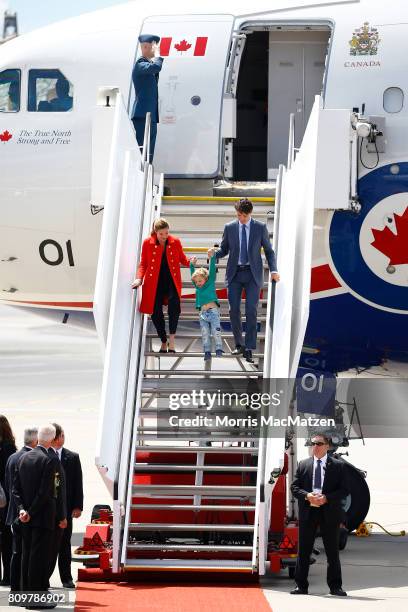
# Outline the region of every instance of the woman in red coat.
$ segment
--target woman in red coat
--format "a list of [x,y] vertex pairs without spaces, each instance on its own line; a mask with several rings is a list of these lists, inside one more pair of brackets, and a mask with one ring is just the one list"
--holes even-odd
[[[161,347],[159,352],[175,352],[175,337],[180,311],[180,302],[182,286],[180,266],[189,266],[189,260],[184,254],[180,240],[169,233],[169,225],[165,219],[161,218],[154,222],[151,236],[143,241],[141,257],[135,280],[131,287],[135,288],[143,284],[140,311],[150,315],[158,335],[161,340]],[[162,306],[168,302],[169,328],[169,343],[168,343]]]

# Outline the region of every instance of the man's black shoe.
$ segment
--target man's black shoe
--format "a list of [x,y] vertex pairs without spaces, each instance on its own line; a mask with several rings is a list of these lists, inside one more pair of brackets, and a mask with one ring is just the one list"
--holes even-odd
[[252,351],[248,349],[245,349],[243,355],[245,359],[248,363],[254,363],[254,361],[252,357]]
[[330,594],[334,596],[343,596],[341,597],[347,596],[347,594],[343,589],[339,588],[338,589],[334,589],[330,590]]
[[237,345],[235,349],[233,350],[231,354],[234,355],[239,355],[244,353],[244,349],[241,345]]
[[70,589],[75,589],[75,585],[73,581],[71,580],[62,583],[63,588]]
[[304,589],[297,587],[294,590],[290,591],[290,594],[301,595],[307,595],[308,593],[308,589]]

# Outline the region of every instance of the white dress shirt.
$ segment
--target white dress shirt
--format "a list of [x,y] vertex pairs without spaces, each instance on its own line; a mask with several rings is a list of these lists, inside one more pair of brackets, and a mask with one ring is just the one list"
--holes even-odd
[[248,260],[247,265],[249,262],[249,241],[251,225],[251,219],[245,224],[243,224],[240,220],[239,223],[239,259],[238,264],[242,266],[241,254],[242,231],[246,231],[247,244]]
[[[320,459],[321,463],[320,465],[321,473],[321,488],[323,488],[324,482],[325,474],[327,459],[327,453]],[[313,485],[312,489],[314,489],[315,473],[316,467],[318,466],[317,462],[318,460],[314,455],[313,470]]]

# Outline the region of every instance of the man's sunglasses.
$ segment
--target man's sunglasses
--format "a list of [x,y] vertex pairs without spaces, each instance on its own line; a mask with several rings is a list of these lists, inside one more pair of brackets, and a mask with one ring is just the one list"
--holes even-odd
[[311,442],[311,445],[314,446],[322,446],[326,444],[327,443],[321,442]]

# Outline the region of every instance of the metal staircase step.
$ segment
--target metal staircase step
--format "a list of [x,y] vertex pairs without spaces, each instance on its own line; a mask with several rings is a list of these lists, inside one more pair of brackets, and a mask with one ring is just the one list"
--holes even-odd
[[[216,431],[211,433],[211,439],[212,443],[216,443],[225,442],[226,439],[230,442],[237,442],[241,443],[246,442],[249,444],[254,444],[258,442],[258,439],[255,433],[251,437],[246,430],[244,435],[232,435],[229,433],[227,437],[225,437],[225,431]],[[138,437],[144,440],[157,441],[157,431],[145,431]],[[170,441],[174,440],[174,432],[171,436],[172,432],[164,433],[160,427],[160,437],[162,441]],[[202,441],[202,436],[198,436],[194,437],[189,431],[184,438],[185,442],[190,442],[194,440]],[[183,440],[178,433],[177,438]],[[171,430],[175,430],[173,426]],[[138,432],[141,431],[139,427]]]
[[238,486],[202,485],[171,485],[149,484],[138,484],[132,486],[133,495],[142,495],[170,496],[174,495],[191,496],[197,495],[223,498],[230,497],[253,497],[256,493],[256,486]]
[[[190,314],[183,314],[181,315],[179,320],[180,322],[187,321],[197,321],[197,313],[194,313]],[[230,322],[230,317],[227,315],[221,315],[219,319],[223,322]],[[266,316],[264,315],[258,315],[257,320],[258,324],[260,322],[265,322],[266,320]],[[242,314],[242,319],[245,320],[246,316]]]
[[195,571],[199,570],[206,571],[224,571],[234,572],[251,573],[253,570],[251,561],[247,560],[223,559],[169,559],[127,559],[124,568],[127,571],[138,571],[153,570],[157,571],[176,570],[188,571],[189,570]]
[[250,512],[255,511],[255,506],[251,505],[246,506],[238,505],[218,505],[210,504],[206,505],[198,504],[142,504],[131,504],[131,510],[171,510],[178,511],[182,510],[205,511],[225,511]]
[[214,376],[226,378],[233,377],[244,377],[249,376],[262,377],[264,372],[257,370],[239,370],[235,371],[225,370],[180,370],[158,369],[144,369],[143,371],[145,375],[147,374],[151,376],[173,376],[184,377],[208,375],[210,371]]
[[159,544],[139,543],[127,544],[127,550],[131,551],[134,550],[144,550],[167,551],[209,551],[232,552],[252,552],[253,546],[235,545],[237,546],[229,545],[220,545],[214,544],[210,545],[192,544]]
[[[219,194],[213,195],[211,194],[198,196],[189,194],[185,195],[178,195],[175,194],[171,195],[166,195],[162,197],[163,203],[170,202],[218,202],[228,204],[234,203],[241,198],[246,197],[242,195],[232,196],[228,196]],[[275,187],[273,183],[267,182],[269,183],[263,183],[265,186],[262,193],[258,193],[251,198],[251,201],[258,204],[265,203],[271,203],[275,202],[275,198],[274,193]],[[256,183],[247,183],[241,182],[239,183],[229,183],[231,190],[234,185],[236,189],[239,185],[242,189],[246,184],[249,188]],[[226,189],[225,184],[221,187],[215,186],[214,188],[216,191]],[[265,193],[266,188],[270,192],[270,196]]]
[[257,472],[257,466],[232,465],[203,465],[189,464],[185,465],[175,464],[177,465],[169,464],[159,464],[135,463],[134,468],[134,472],[161,472],[165,471],[176,472],[251,472]]
[[[195,332],[191,332],[187,333],[183,332],[177,332],[177,340],[184,339],[201,339],[201,333],[199,329]],[[234,340],[233,334],[223,333],[222,336],[224,340]],[[146,335],[146,338],[152,338],[157,339],[157,333],[152,333],[148,332]],[[257,336],[258,340],[265,340],[265,333],[258,333]],[[176,357],[178,354],[177,352],[176,354],[171,354]]]
[[[183,303],[190,304],[195,304],[195,298],[182,298]],[[229,303],[228,299],[224,298],[217,298],[221,305],[222,304],[227,304]],[[259,299],[259,304],[267,304],[267,299],[261,298],[263,299]],[[242,305],[246,302],[243,300]],[[201,267],[197,265],[196,267]]]
[[184,453],[188,454],[200,452],[211,453],[223,453],[225,452],[229,453],[250,454],[257,454],[258,449],[253,447],[232,446],[224,447],[217,447],[213,446],[209,447],[205,446],[176,446],[156,445],[158,446],[150,445],[140,445],[136,447],[136,451],[162,453]]
[[129,531],[197,531],[226,532],[251,532],[255,529],[253,525],[216,524],[196,524],[198,523],[191,524],[169,523],[129,523]]
[[[222,234],[222,228],[217,228],[219,229],[183,229],[180,233],[181,238],[183,238],[183,234],[186,235],[201,235],[199,236],[214,235],[221,236]],[[269,236],[271,237],[273,236],[273,232],[269,232]]]
[[[184,281],[182,278],[182,288],[188,289],[190,290],[194,289],[194,287],[192,281],[190,280],[185,279]],[[225,282],[220,281],[216,281],[215,284],[216,289],[226,289],[226,287]],[[268,285],[266,281],[263,285],[264,289],[266,289]],[[183,295],[181,299],[183,300]]]
[[[163,215],[167,217],[181,217],[185,219],[188,215],[188,218],[207,217],[211,214],[211,218],[219,218],[231,220],[231,213],[229,210],[221,211],[215,211],[213,210],[209,211],[207,207],[202,210],[191,211],[183,210],[171,210],[171,207],[167,206],[162,209]],[[274,214],[273,214],[272,209],[270,214],[267,213],[270,211],[252,213],[251,217],[264,220],[267,219],[273,219]],[[179,233],[181,236],[184,231],[183,229]],[[222,229],[218,231],[222,231]]]
[[[157,351],[145,351],[145,357],[158,357],[159,359],[163,357],[176,358],[203,358],[203,351],[199,352],[185,351],[179,350],[176,354],[172,353],[159,353],[157,349]],[[219,358],[216,359],[243,359],[243,355],[233,355],[230,353],[225,353]],[[264,357],[264,353],[252,353],[253,358],[260,358]]]

